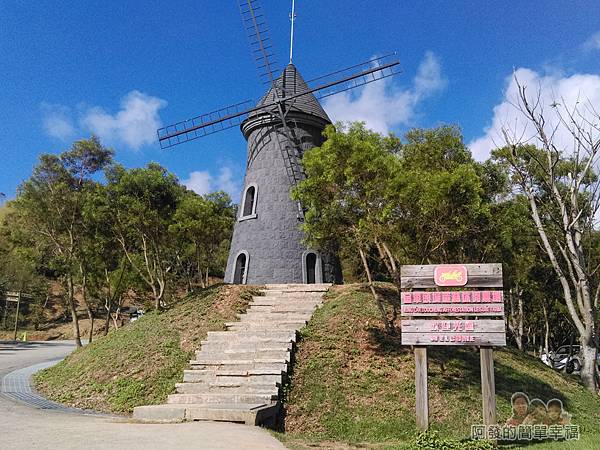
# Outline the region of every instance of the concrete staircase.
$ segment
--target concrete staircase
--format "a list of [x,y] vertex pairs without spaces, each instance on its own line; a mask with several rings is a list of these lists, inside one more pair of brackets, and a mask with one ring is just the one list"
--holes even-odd
[[253,297],[247,312],[239,315],[239,321],[226,324],[227,331],[210,332],[192,361],[190,370],[185,370],[183,382],[177,384],[175,394],[170,395],[166,405],[141,406],[134,409],[133,419],[146,422],[174,422],[202,420],[240,422],[248,424],[275,427],[281,408],[281,389],[290,368],[292,354],[298,331],[307,323],[315,309],[321,304],[323,295],[330,285],[326,284],[270,284],[261,292],[265,295]]

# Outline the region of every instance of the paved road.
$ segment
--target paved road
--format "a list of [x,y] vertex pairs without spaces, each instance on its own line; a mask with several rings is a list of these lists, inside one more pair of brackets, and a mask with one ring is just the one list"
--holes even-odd
[[[200,422],[176,424],[136,424],[120,418],[87,415],[63,411],[40,409],[0,396],[0,449],[121,449],[234,449],[285,449],[283,445],[266,431],[257,427],[225,423]],[[51,342],[30,342],[24,343],[0,342],[0,379],[4,379],[5,375],[22,368],[62,358],[74,349],[74,344],[69,341],[55,341]]]

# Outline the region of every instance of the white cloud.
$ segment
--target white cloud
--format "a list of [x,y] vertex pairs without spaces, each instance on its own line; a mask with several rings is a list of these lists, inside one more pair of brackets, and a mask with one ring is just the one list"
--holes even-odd
[[42,103],[41,107],[42,111],[42,125],[47,134],[58,139],[65,141],[72,137],[75,133],[75,129],[69,108],[61,105]]
[[583,45],[583,49],[587,51],[598,50],[600,50],[600,31],[598,31],[591,36],[585,41]]
[[[493,108],[493,117],[490,125],[485,128],[483,135],[468,144],[476,160],[482,161],[488,158],[491,150],[505,144],[502,134],[502,127],[512,130],[512,133],[533,144],[537,143],[534,138],[535,131],[515,106],[518,102],[518,89],[515,78],[523,85],[527,87],[526,94],[534,101],[539,90],[540,94],[540,105],[544,110],[547,119],[554,117],[552,105],[556,106],[560,109],[565,108],[571,109],[579,102],[578,109],[583,115],[589,105],[600,106],[600,76],[591,74],[574,74],[570,76],[565,76],[560,74],[548,74],[544,75],[527,68],[518,68],[514,74],[507,77],[505,94],[501,102]],[[555,137],[556,141],[567,150],[572,141],[567,130],[563,127],[558,127]],[[549,131],[557,124],[556,118],[554,121],[548,120],[547,125]]]
[[447,82],[442,75],[440,63],[437,58],[432,52],[428,51],[418,69],[411,88],[402,90],[392,86],[391,77],[366,85],[357,93],[350,91],[330,97],[324,102],[324,108],[333,121],[364,121],[369,129],[386,134],[393,126],[411,123],[415,115],[416,108],[421,101],[439,92],[445,88]]
[[121,101],[121,108],[116,114],[112,115],[100,107],[93,107],[84,112],[81,122],[82,127],[99,136],[102,140],[112,143],[122,143],[133,149],[138,149],[144,145],[153,143],[156,139],[156,130],[162,126],[158,111],[167,105],[166,101],[156,97],[150,96],[135,90],[128,93]]
[[82,135],[93,133],[100,137],[102,141],[112,145],[122,145],[136,150],[144,145],[153,144],[156,140],[156,130],[162,126],[159,110],[166,106],[167,102],[157,97],[150,96],[134,89],[121,99],[121,109],[114,114],[108,112],[100,106],[87,107],[79,105],[79,126],[76,126],[72,116],[71,109],[65,106],[42,103],[42,118],[44,130],[51,136],[65,141],[71,138],[76,134]]
[[234,179],[232,168],[225,166],[221,167],[217,176],[213,176],[209,171],[195,171],[191,172],[188,179],[183,180],[183,184],[189,189],[200,195],[204,195],[216,191],[223,191],[229,194],[235,203],[239,198],[241,187],[239,182]]
[[183,180],[183,184],[189,189],[195,192],[200,195],[204,195],[211,192],[212,181],[212,177],[208,171],[194,171],[189,174],[189,179]]
[[238,183],[233,178],[233,173],[230,168],[225,166],[221,168],[218,176],[216,182],[216,190],[218,190],[226,192],[233,198],[238,196],[240,188]]
[[414,92],[415,102],[428,97],[446,88],[447,80],[441,76],[441,66],[439,61],[432,51],[427,51],[424,59],[418,67],[417,74],[414,79]]

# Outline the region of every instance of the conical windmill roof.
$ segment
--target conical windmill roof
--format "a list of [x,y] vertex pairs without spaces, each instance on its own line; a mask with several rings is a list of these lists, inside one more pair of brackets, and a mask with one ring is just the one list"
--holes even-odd
[[[284,70],[274,84],[258,103],[257,106],[261,106],[276,102],[277,98],[284,98],[308,91],[309,89],[306,83],[295,66],[291,62]],[[319,118],[331,124],[331,121],[313,94],[310,93],[305,95],[295,98],[285,103],[286,110],[308,114]],[[251,114],[250,117],[254,117],[258,116],[263,112],[259,110]],[[275,105],[273,108],[269,108],[268,111],[276,112],[277,109]]]

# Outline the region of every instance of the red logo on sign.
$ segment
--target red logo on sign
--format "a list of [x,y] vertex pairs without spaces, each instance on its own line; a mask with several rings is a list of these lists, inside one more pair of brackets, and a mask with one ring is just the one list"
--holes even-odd
[[437,286],[462,286],[466,285],[468,279],[466,266],[462,265],[441,265],[434,268],[434,281]]

